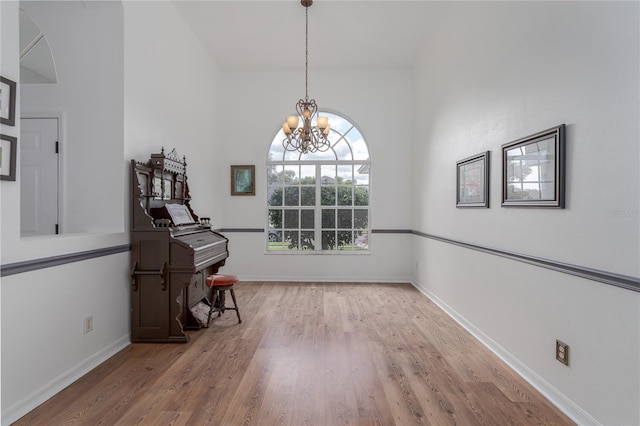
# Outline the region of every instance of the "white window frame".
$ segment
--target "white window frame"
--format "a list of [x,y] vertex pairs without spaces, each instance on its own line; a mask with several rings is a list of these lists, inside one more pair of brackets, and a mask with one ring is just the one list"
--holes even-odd
[[[309,254],[335,254],[346,255],[370,253],[369,244],[371,236],[371,169],[370,150],[359,128],[349,119],[340,114],[333,112],[323,112],[323,115],[328,115],[330,120],[341,119],[348,124],[346,130],[341,131],[337,130],[332,126],[330,138],[332,142],[332,150],[336,159],[330,160],[305,160],[303,155],[298,155],[296,160],[285,160],[286,152],[277,160],[269,160],[274,151],[272,147],[280,145],[285,136],[281,129],[276,135],[269,146],[266,165],[267,175],[266,183],[267,187],[266,214],[267,227],[266,240],[266,253],[271,254],[286,254],[290,255]],[[272,187],[281,187],[270,183],[269,177],[274,165],[285,171],[287,166],[315,166],[315,206],[302,206],[301,193],[297,206],[287,206],[285,200],[286,185],[282,184],[282,206],[270,206],[270,196]],[[286,232],[297,231],[300,239],[300,233],[312,230],[302,227],[300,215],[297,228],[285,228],[285,210],[293,210],[300,211],[306,208],[314,210],[314,250],[308,250],[301,247],[294,249],[270,249],[270,234],[280,232],[280,242],[285,246],[283,240]],[[366,210],[367,219],[366,236],[366,246],[362,241],[356,245],[356,237],[352,239],[351,250],[339,249],[337,240],[334,249],[322,249],[322,212],[327,209],[336,209],[335,227],[324,229],[336,232],[357,232],[361,229],[356,227],[354,215],[356,210]],[[352,198],[351,205],[341,207],[337,202],[332,206],[322,206],[322,166],[336,166],[336,177],[340,176],[339,166],[351,166],[351,178]],[[282,228],[270,229],[269,211],[274,208],[282,210]],[[351,210],[351,228],[339,228],[337,214],[338,210]],[[362,158],[363,153],[362,149],[366,147],[366,159],[355,159],[354,148],[348,139],[349,133],[355,128],[355,134],[361,138],[356,142],[359,146],[360,151],[358,155]],[[354,189],[358,187],[366,187],[367,195],[367,204],[363,206],[356,205]],[[337,159],[337,154],[333,147],[343,141],[349,148],[350,159]],[[356,177],[358,170],[365,167],[368,178],[365,184],[357,184]],[[301,179],[300,173],[297,173],[297,180]],[[340,185],[335,183],[336,192]],[[298,187],[306,186],[298,183]]]

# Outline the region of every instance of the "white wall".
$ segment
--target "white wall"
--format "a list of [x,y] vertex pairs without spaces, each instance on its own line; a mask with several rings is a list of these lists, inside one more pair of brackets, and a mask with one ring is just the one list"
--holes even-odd
[[[2,277],[2,424],[9,424],[52,396],[129,344],[129,252],[8,276]],[[87,334],[83,332],[84,318],[93,316],[93,331]]]
[[[121,191],[125,181],[123,155],[123,52],[123,18],[121,5],[116,2],[83,4],[76,2],[28,2],[23,5],[45,32],[57,65],[59,81],[57,85],[19,87],[16,127],[2,126],[2,133],[19,137],[20,107],[31,112],[52,112],[64,114],[63,131],[69,145],[63,146],[65,216],[73,233],[55,236],[20,238],[20,172],[15,182],[0,182],[1,226],[2,235],[0,261],[1,265],[127,244],[129,236],[124,233],[124,198]],[[122,253],[4,277],[0,285],[2,342],[2,424],[9,424],[129,343],[129,255]],[[19,2],[5,1],[0,3],[2,40],[0,73],[19,83],[18,40]],[[94,330],[83,335],[84,318],[93,314]]]
[[[371,229],[409,229],[411,194],[410,152],[401,146],[409,146],[412,135],[410,126],[397,125],[410,122],[412,100],[412,72],[405,70],[316,71],[309,73],[309,96],[317,101],[319,107],[345,115],[360,128],[369,147],[371,158]],[[216,180],[225,191],[216,202],[223,205],[222,217],[215,221],[224,228],[267,228],[266,189],[266,161],[269,147],[286,116],[294,112],[295,104],[304,93],[304,71],[285,73],[263,72],[225,73],[222,97],[225,103],[222,112],[224,127],[215,137],[222,163],[216,174]],[[407,234],[374,234],[370,236],[371,255],[340,256],[321,254],[295,256],[278,254],[266,254],[266,235],[261,233],[228,233],[230,256],[224,270],[239,274],[241,278],[303,280],[407,281],[409,277],[409,239]],[[256,197],[229,196],[229,166],[235,164],[256,164]]]
[[[413,158],[415,200],[413,212],[413,229],[429,234],[636,277],[640,276],[639,115],[639,10],[637,2],[486,2],[455,4],[442,22],[438,38],[426,47],[416,71],[416,116]],[[639,424],[640,420],[640,293],[621,289],[415,236],[413,240],[416,284],[532,380],[579,421],[609,424]],[[501,145],[562,123],[567,123],[567,209],[501,208]],[[455,162],[486,150],[491,150],[490,209],[455,209]],[[570,367],[563,366],[554,359],[555,338],[570,344]]]
[[[216,182],[217,170],[222,167],[221,153],[223,140],[220,134],[218,108],[223,108],[224,104],[219,93],[221,84],[218,70],[214,62],[206,53],[170,2],[162,1],[142,2],[128,1],[124,3],[125,15],[125,160],[147,161],[152,153],[159,153],[163,146],[167,152],[174,148],[181,157],[186,156],[190,191],[193,198],[191,205],[197,215],[213,217],[213,226],[218,225],[222,207],[219,201],[226,187]],[[126,193],[130,192],[128,179]]]

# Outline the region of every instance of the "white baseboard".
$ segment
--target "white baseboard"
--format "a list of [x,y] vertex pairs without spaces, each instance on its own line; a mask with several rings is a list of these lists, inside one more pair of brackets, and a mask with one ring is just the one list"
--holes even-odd
[[306,283],[321,282],[357,283],[413,283],[410,277],[387,277],[387,278],[378,276],[372,277],[347,277],[309,276],[307,275],[299,277],[293,276],[276,276],[266,277],[263,275],[258,277],[258,276],[241,275],[240,277],[241,281],[254,282],[302,282]]
[[1,425],[8,425],[13,423],[43,403],[68,386],[111,357],[130,344],[130,335],[128,334],[119,339],[60,375],[21,400],[7,408],[3,407]]
[[562,412],[579,425],[601,425],[598,421],[536,373],[515,357],[487,335],[480,330],[426,288],[422,286],[414,280],[410,281],[417,289],[431,300],[454,320],[464,328],[497,356],[552,403]]

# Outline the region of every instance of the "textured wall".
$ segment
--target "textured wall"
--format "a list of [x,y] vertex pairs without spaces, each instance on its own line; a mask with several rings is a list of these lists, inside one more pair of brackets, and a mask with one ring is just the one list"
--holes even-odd
[[[640,277],[639,156],[639,66],[638,3],[591,2],[479,3],[455,5],[441,22],[440,36],[426,47],[417,70],[417,116],[414,146],[414,185],[416,196],[412,228],[428,234],[622,274]],[[493,343],[532,377],[556,392],[557,402],[588,419],[608,424],[637,424],[640,420],[637,403],[640,398],[640,294],[421,238],[414,237],[414,273],[417,284]],[[567,125],[566,209],[501,208],[501,145],[562,123]],[[490,209],[455,209],[455,162],[486,150],[491,150]],[[571,364],[568,369],[554,360],[554,344],[556,337],[571,345]],[[624,351],[609,351],[623,341]]]

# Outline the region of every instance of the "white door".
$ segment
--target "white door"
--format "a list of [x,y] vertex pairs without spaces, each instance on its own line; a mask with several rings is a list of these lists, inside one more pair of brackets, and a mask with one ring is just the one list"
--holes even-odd
[[59,233],[58,220],[58,167],[58,118],[21,118],[20,158],[21,214],[21,236],[47,235]]

